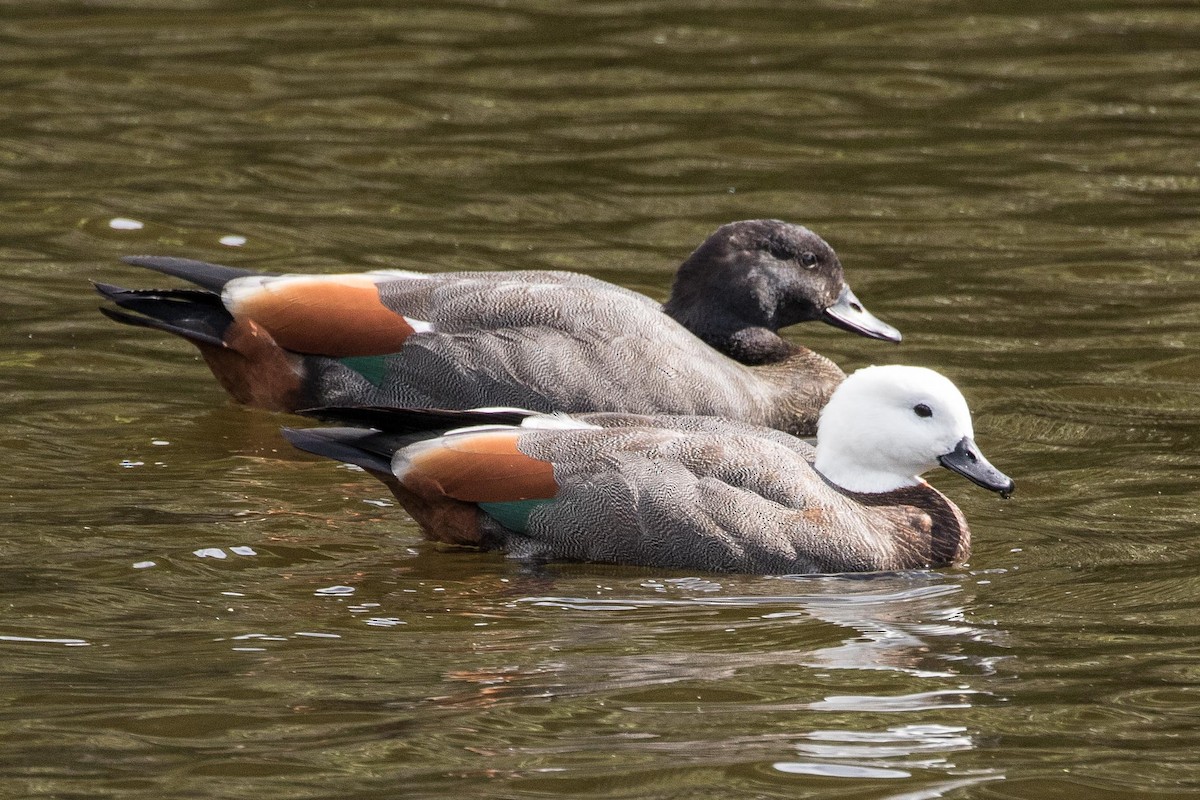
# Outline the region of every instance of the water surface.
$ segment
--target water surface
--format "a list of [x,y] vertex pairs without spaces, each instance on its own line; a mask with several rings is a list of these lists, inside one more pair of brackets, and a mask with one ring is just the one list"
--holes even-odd
[[[3,785],[16,797],[188,797],[1004,798],[1131,797],[1200,793],[1200,589],[1197,527],[1200,289],[1200,11],[1185,3],[1117,1],[883,4],[854,0],[802,4],[658,2],[256,3],[115,0],[5,5],[0,18],[0,272],[6,281],[0,434],[7,460],[0,556]],[[582,565],[530,569],[498,557],[430,548],[382,489],[359,473],[292,452],[276,434],[291,418],[232,406],[186,344],[103,320],[87,279],[144,286],[157,280],[116,262],[122,253],[170,253],[271,270],[572,268],[664,297],[675,265],[719,223],[765,215],[809,224],[837,248],[858,295],[907,337],[899,348],[808,325],[789,333],[849,368],[902,360],[947,372],[971,400],[980,445],[1020,488],[1007,504],[948,473],[931,477],[971,518],[976,548],[968,569],[857,577],[713,576]]]

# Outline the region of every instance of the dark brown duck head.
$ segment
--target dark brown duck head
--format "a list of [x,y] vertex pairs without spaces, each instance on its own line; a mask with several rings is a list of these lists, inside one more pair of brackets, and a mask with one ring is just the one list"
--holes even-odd
[[744,363],[755,364],[783,360],[796,349],[777,335],[780,328],[815,319],[868,337],[899,342],[901,333],[868,312],[845,282],[843,267],[831,246],[807,228],[777,220],[751,220],[726,224],[713,233],[680,267],[664,311],[713,347]]

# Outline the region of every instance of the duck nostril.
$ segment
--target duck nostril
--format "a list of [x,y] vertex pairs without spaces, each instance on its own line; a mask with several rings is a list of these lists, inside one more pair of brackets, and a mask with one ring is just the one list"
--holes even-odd
[[858,303],[851,303],[850,306],[855,312],[863,312],[863,307]]

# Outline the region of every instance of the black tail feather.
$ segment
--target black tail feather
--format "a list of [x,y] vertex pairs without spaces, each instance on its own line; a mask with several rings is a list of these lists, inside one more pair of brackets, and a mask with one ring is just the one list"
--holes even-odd
[[284,427],[280,430],[282,434],[292,445],[301,450],[338,461],[353,464],[373,473],[391,475],[391,456],[402,444],[395,436],[359,428],[327,428],[297,429]]
[[224,335],[233,318],[221,303],[219,297],[209,292],[194,290],[130,290],[109,284],[94,283],[97,292],[120,307],[123,311],[103,307],[99,309],[104,315],[120,323],[160,330],[181,336],[196,343],[225,347]]
[[111,284],[93,281],[93,288],[104,297],[122,306],[129,307],[138,300],[153,299],[185,300],[217,306],[222,306],[220,296],[209,291],[200,289],[171,289],[167,290],[153,289],[128,289]]
[[121,259],[124,263],[150,269],[186,280],[214,292],[220,292],[227,282],[236,278],[264,274],[249,270],[236,268],[189,259],[157,256],[129,256]]
[[302,410],[297,413],[324,421],[370,428],[391,434],[406,435],[444,431],[462,427],[478,425],[520,425],[522,421],[536,413],[519,409],[467,410],[422,409],[395,407],[322,407]]

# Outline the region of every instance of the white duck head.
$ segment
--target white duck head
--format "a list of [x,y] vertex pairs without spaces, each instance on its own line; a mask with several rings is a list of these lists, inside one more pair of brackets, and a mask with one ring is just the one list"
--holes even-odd
[[819,418],[815,466],[830,482],[850,491],[865,493],[885,492],[922,483],[920,475],[939,464],[1005,497],[1014,490],[1014,482],[990,464],[975,445],[970,411],[963,396],[950,380],[932,370],[918,367],[891,365],[859,369],[838,386]]

